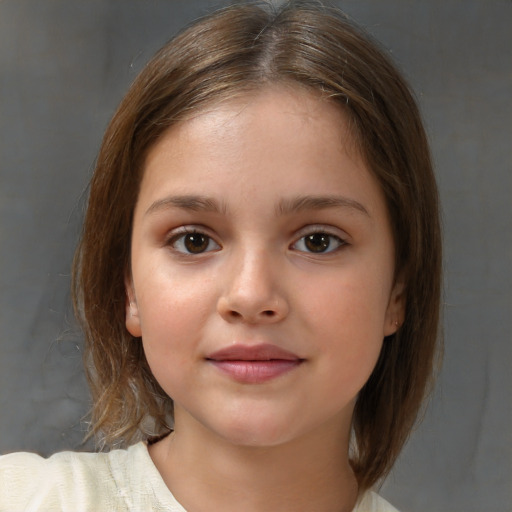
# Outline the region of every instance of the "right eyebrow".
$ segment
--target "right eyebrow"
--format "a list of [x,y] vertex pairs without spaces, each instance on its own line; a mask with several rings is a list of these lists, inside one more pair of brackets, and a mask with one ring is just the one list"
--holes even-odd
[[221,204],[213,198],[197,195],[182,195],[178,196],[171,196],[160,199],[152,203],[150,207],[146,210],[145,215],[148,215],[153,213],[171,208],[176,208],[193,211],[199,211],[215,213],[225,213],[227,209],[225,205]]

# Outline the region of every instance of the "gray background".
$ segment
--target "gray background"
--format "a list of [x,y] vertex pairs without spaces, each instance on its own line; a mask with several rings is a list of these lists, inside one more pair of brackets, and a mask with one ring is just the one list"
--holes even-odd
[[[354,0],[337,3],[387,46],[416,90],[432,143],[443,204],[445,242],[445,362],[425,417],[381,491],[400,509],[413,512],[512,511],[512,503],[512,213],[512,1],[454,0],[408,1]],[[69,270],[83,209],[83,196],[105,125],[129,83],[150,55],[182,25],[215,4],[207,1],[63,0],[0,0],[0,451],[31,450],[45,453],[78,447],[87,426],[82,419],[89,405],[81,368],[80,341],[69,303]]]

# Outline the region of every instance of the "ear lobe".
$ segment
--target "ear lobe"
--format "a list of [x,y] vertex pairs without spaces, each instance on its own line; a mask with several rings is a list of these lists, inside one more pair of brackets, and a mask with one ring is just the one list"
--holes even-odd
[[384,332],[384,336],[389,336],[397,332],[403,323],[405,318],[406,298],[406,291],[404,281],[398,280],[395,284],[391,293],[385,317]]
[[137,337],[141,337],[142,335],[139,313],[137,303],[136,301],[132,283],[127,281],[126,285],[126,309],[125,324],[128,331],[132,336]]

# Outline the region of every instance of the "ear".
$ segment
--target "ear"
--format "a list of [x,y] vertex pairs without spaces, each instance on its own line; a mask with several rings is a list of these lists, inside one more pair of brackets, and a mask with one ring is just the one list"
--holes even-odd
[[132,336],[141,338],[142,334],[139,313],[133,285],[131,278],[126,278],[125,282],[126,298],[126,311],[125,324],[127,329]]
[[384,327],[384,336],[389,336],[397,332],[403,323],[405,318],[406,298],[406,289],[404,281],[398,278],[393,287],[386,312]]

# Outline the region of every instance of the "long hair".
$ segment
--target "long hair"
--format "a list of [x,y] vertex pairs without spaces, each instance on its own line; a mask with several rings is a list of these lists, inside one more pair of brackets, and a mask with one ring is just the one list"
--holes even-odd
[[101,433],[108,444],[127,443],[148,435],[166,432],[172,420],[172,402],[152,376],[140,343],[125,330],[125,277],[129,271],[132,219],[143,171],[144,157],[155,142],[169,127],[200,112],[217,101],[263,89],[267,84],[284,83],[319,92],[346,113],[360,152],[384,192],[392,226],[396,256],[395,269],[406,284],[406,310],[404,322],[397,333],[385,339],[378,363],[357,399],[353,418],[354,448],[350,458],[362,491],[386,475],[399,453],[415,421],[435,367],[441,288],[441,242],[437,190],[427,142],[418,108],[405,81],[383,51],[339,11],[313,2],[292,2],[278,8],[252,3],[230,6],[194,23],[161,49],[138,76],[121,103],[105,133],[92,181],[82,237],[75,256],[73,288],[76,311],[85,334],[87,371],[94,402],[92,414],[94,434]]

